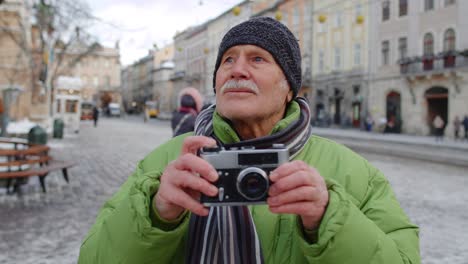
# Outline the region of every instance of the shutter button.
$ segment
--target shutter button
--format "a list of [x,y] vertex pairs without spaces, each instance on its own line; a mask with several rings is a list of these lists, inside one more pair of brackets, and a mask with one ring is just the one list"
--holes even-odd
[[219,188],[218,197],[219,201],[223,201],[224,197],[224,188],[222,187]]

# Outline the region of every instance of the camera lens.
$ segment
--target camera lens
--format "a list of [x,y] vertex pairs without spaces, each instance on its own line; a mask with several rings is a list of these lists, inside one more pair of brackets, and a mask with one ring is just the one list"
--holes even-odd
[[248,200],[258,200],[265,196],[268,190],[269,184],[266,173],[262,170],[258,168],[251,167],[243,170],[240,173],[237,180],[237,184],[238,192]]

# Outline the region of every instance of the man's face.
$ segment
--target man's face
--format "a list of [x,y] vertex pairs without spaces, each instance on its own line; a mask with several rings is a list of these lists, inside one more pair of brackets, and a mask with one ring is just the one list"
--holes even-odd
[[289,86],[283,73],[280,67],[269,52],[255,45],[239,45],[229,48],[223,55],[220,66],[216,74],[216,106],[218,113],[232,121],[239,120],[245,121],[254,120],[269,119],[277,117],[282,118],[287,102],[292,99],[292,92],[289,91]]

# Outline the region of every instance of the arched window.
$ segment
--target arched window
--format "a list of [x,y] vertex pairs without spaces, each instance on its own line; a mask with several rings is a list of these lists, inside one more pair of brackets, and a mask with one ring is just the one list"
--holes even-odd
[[430,33],[426,33],[424,36],[423,48],[424,54],[425,55],[433,55],[434,53],[434,39],[432,34]]
[[444,51],[454,51],[456,47],[455,48],[456,36],[455,32],[453,29],[449,29],[445,31],[444,36]]

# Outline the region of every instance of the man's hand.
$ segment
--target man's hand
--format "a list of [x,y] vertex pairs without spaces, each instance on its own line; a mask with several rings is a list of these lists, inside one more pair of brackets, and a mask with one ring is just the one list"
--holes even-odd
[[318,228],[327,206],[329,198],[328,191],[324,180],[317,170],[311,167],[302,161],[292,161],[282,165],[270,173],[270,179],[273,183],[269,190],[269,197],[267,201],[271,212],[276,213],[295,214],[300,216],[304,227],[312,230]]
[[170,220],[175,220],[183,211],[188,210],[198,215],[205,216],[210,212],[198,201],[201,193],[209,196],[213,196],[217,195],[218,189],[209,182],[214,182],[218,179],[218,175],[213,166],[196,155],[198,149],[205,147],[211,147],[216,146],[216,141],[212,138],[201,136],[190,136],[185,139],[182,148],[181,155],[167,166],[160,179],[161,184],[158,191],[153,200],[158,213],[163,219]]

